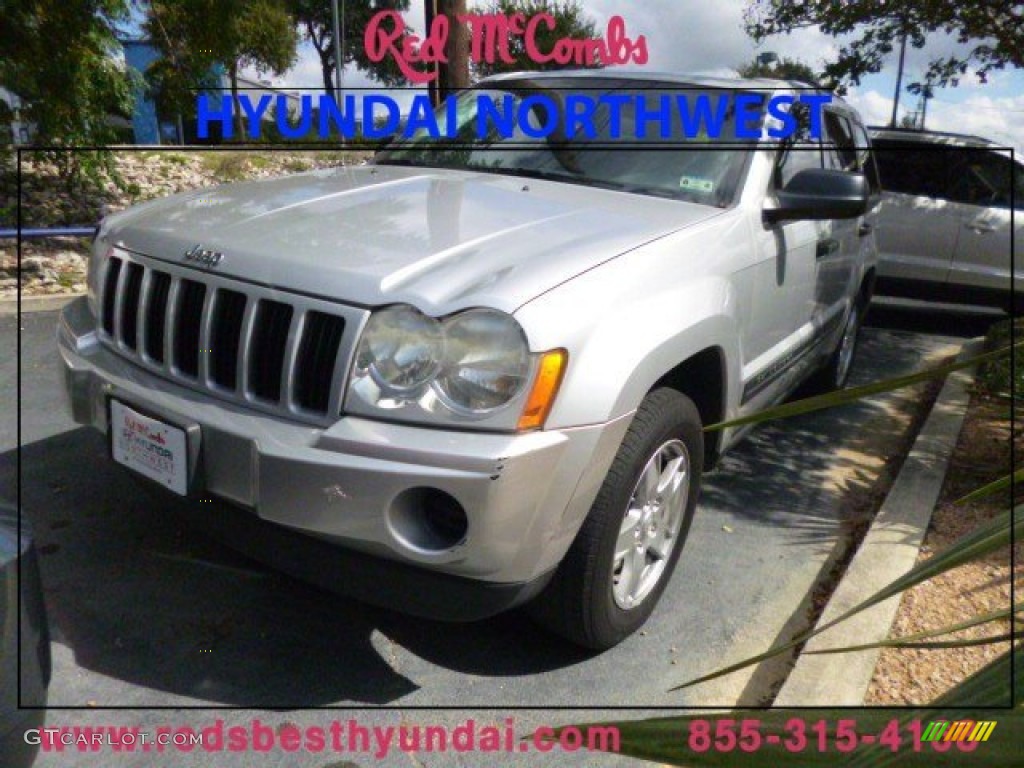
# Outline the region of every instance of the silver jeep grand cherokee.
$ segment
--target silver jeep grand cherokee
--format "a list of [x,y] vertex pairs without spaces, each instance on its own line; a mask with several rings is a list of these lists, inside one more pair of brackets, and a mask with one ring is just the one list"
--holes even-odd
[[[190,193],[145,204],[104,220],[94,244],[87,297],[66,308],[57,331],[74,418],[107,434],[113,460],[182,497],[183,506],[233,543],[292,572],[367,600],[425,616],[455,620],[478,619],[529,601],[541,621],[575,642],[598,649],[612,646],[644,624],[670,579],[697,503],[701,475],[741,433],[703,431],[704,426],[753,412],[781,399],[812,374],[824,389],[844,385],[874,277],[873,199],[878,187],[865,132],[856,114],[836,99],[824,112],[822,139],[811,139],[811,115],[796,113],[797,135],[787,142],[562,136],[557,139],[473,137],[473,92],[458,106],[459,140],[445,142],[418,135],[394,143],[371,164]],[[478,86],[518,101],[531,92],[648,93],[796,92],[797,84],[657,76],[562,73],[497,77]]]

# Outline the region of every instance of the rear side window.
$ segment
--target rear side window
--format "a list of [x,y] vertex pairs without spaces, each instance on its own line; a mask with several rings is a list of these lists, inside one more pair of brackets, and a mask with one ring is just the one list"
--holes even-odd
[[867,178],[872,196],[880,193],[882,188],[877,165],[871,143],[867,133],[862,125],[855,125],[854,130],[854,138],[858,159],[858,166]]
[[833,147],[839,162],[838,169],[848,171],[859,171],[860,169],[852,128],[846,117],[830,110],[826,110],[824,119],[827,136],[826,142]]
[[811,138],[810,127],[810,114],[806,105],[797,103],[792,108],[792,114],[798,125],[792,136],[787,139],[779,151],[776,162],[775,173],[775,187],[782,190],[798,172],[807,169],[819,169],[823,167],[821,147],[817,139]]
[[953,149],[923,147],[916,143],[887,140],[876,140],[873,145],[883,190],[912,195],[949,199],[952,192],[947,171]]

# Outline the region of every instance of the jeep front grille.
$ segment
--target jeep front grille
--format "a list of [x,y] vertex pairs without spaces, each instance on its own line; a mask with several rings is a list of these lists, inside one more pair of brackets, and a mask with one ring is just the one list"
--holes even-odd
[[99,333],[104,343],[121,355],[176,382],[251,407],[318,423],[328,423],[340,414],[345,380],[357,336],[368,313],[359,309],[247,283],[117,250],[107,258],[101,282]]

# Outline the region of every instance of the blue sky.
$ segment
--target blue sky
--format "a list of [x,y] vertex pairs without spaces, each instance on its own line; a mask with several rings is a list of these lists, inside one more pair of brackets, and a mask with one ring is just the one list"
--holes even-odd
[[[742,29],[742,14],[748,0],[645,0],[641,2],[620,0],[583,0],[583,8],[602,30],[612,15],[624,16],[630,36],[646,35],[652,59],[645,68],[654,71],[695,72],[726,74],[762,51],[772,51],[783,57],[797,58],[817,67],[838,49],[837,41],[814,30],[803,30],[767,41],[757,48]],[[975,133],[1024,151],[1024,71],[1008,70],[991,74],[989,84],[981,84],[969,74],[958,87],[938,90],[928,106],[928,128]],[[860,110],[868,124],[887,123],[891,114],[898,56],[894,53],[882,72],[868,78],[848,95],[848,100]],[[930,37],[924,50],[908,49],[905,83],[921,78],[930,59],[963,50],[954,40],[941,34]],[[316,54],[308,44],[303,46],[297,65],[274,83],[287,87],[321,87],[322,80]],[[423,29],[422,0],[414,0],[406,21],[421,33]],[[374,84],[354,69],[346,73],[346,84],[355,88]],[[905,92],[901,95],[901,114],[918,109],[917,97]]]

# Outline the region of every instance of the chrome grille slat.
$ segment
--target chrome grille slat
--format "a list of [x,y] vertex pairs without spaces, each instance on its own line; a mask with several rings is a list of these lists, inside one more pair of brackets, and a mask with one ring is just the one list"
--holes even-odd
[[343,404],[345,392],[344,382],[347,380],[351,356],[343,352],[347,349],[353,353],[356,345],[357,331],[347,322],[342,334],[342,338],[339,351],[336,357],[335,363],[331,378],[334,385],[331,390],[327,410],[328,414],[341,414],[343,410]]
[[[277,414],[293,420],[324,425],[333,423],[342,412],[345,379],[358,335],[369,314],[367,310],[242,282],[212,272],[161,261],[117,248],[103,267],[99,300],[99,335],[102,343],[123,357],[175,383],[251,409]],[[213,353],[199,353],[203,349],[213,349]]]
[[141,285],[136,324],[137,342],[135,347],[136,353],[145,354],[148,326],[148,317],[150,298],[153,280],[153,270],[144,269]]
[[251,296],[247,303],[240,336],[240,350],[237,374],[237,384],[236,391],[244,396],[250,391],[249,374],[249,367],[248,362],[253,354],[252,345],[253,330],[259,302]]
[[295,397],[294,388],[295,378],[294,373],[301,339],[306,322],[306,312],[301,312],[293,313],[292,321],[290,325],[285,350],[284,361],[281,370],[281,379],[280,390],[282,398],[289,408],[295,408]]
[[123,329],[122,324],[125,287],[128,270],[126,268],[126,264],[122,263],[118,269],[113,310],[113,335],[119,344],[123,341]]
[[181,280],[172,276],[167,303],[164,322],[165,326],[165,331],[162,368],[168,376],[174,376],[173,350],[176,339],[176,332],[174,320],[177,314],[177,307],[179,299]]
[[210,359],[211,355],[211,328],[214,317],[215,300],[220,291],[205,288],[205,292],[199,327],[198,356],[198,377],[200,382],[207,386],[211,385]]

